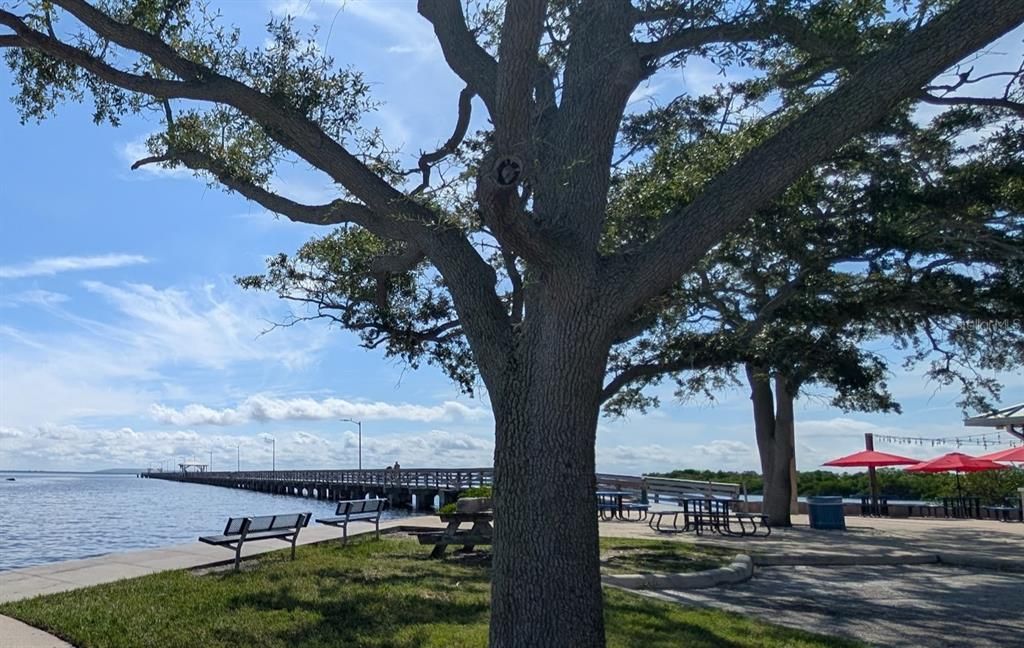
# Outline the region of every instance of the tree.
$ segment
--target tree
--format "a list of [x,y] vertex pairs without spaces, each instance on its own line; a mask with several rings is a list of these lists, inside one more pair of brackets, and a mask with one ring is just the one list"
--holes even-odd
[[[609,350],[641,327],[648,306],[675,286],[712,246],[843,143],[875,123],[901,101],[920,95],[937,74],[1024,22],[1024,4],[1003,0],[897,5],[897,13],[875,2],[627,2],[620,0],[522,0],[465,12],[459,0],[419,0],[418,11],[431,23],[448,65],[466,84],[454,138],[419,164],[421,182],[408,190],[393,160],[357,122],[367,91],[358,74],[338,70],[285,21],[270,24],[273,47],[245,48],[239,35],[187,0],[108,0],[96,6],[82,0],[26,0],[21,13],[0,9],[0,42],[20,90],[16,100],[25,119],[42,118],[63,101],[93,97],[96,120],[116,123],[134,112],[155,111],[165,128],[150,140],[153,155],[136,163],[187,167],[291,220],[327,225],[352,224],[372,235],[379,256],[352,269],[371,271],[384,327],[390,327],[391,283],[414,279],[444,293],[492,403],[495,419],[495,505],[502,518],[494,534],[491,645],[602,645],[604,636],[598,559],[594,443]],[[649,235],[613,250],[602,249],[613,161],[622,118],[632,93],[661,68],[683,65],[693,55],[763,71],[785,51],[801,62],[789,81],[806,86],[828,78],[834,85],[703,187],[693,200],[670,211]],[[457,209],[458,199],[432,190],[430,169],[458,147],[472,103],[467,95],[479,97],[492,124],[467,168],[475,208]],[[275,165],[291,154],[326,174],[343,190],[340,198],[324,205],[303,205],[267,189]],[[495,249],[504,269],[500,276],[479,249]],[[444,332],[432,331],[424,343],[445,345]],[[368,280],[352,277],[349,284],[363,296]]]
[[[712,393],[742,373],[751,391],[756,436],[765,480],[764,509],[775,526],[789,525],[790,501],[795,503],[794,400],[808,385],[833,389],[832,404],[846,410],[899,411],[886,387],[887,363],[884,357],[864,350],[868,342],[887,335],[907,354],[908,366],[933,359],[927,375],[941,384],[960,383],[965,405],[980,410],[986,396],[998,397],[999,386],[989,374],[1024,364],[1024,331],[1005,326],[1024,305],[1021,275],[1024,264],[1024,146],[1017,113],[1024,113],[1024,104],[979,109],[966,104],[938,116],[928,128],[914,122],[908,104],[814,169],[715,248],[681,282],[651,328],[636,340],[613,350],[611,365],[618,371],[618,384],[608,385],[605,407],[612,414],[657,403],[644,389],[671,376],[681,397]],[[639,212],[657,218],[665,206],[687,200],[699,180],[736,150],[763,136],[763,124],[730,115],[743,88],[734,88],[707,102],[681,102],[633,120],[631,141],[655,140],[655,154],[620,177],[611,203],[620,222]],[[1020,70],[1009,76],[1020,84]],[[725,134],[730,119],[739,121]]]

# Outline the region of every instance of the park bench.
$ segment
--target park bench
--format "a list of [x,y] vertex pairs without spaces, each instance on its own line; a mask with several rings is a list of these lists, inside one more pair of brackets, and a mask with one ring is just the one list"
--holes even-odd
[[307,526],[312,514],[311,512],[291,514],[229,518],[223,533],[219,535],[199,537],[200,542],[217,546],[225,546],[235,550],[234,569],[239,570],[242,546],[247,542],[270,539],[276,539],[292,543],[291,559],[295,559],[295,546],[300,530]]
[[379,522],[387,500],[382,498],[353,500],[338,501],[335,516],[315,520],[319,523],[342,528],[343,534],[342,543],[347,543],[347,527],[350,522],[359,521],[375,523],[376,537],[379,538]]

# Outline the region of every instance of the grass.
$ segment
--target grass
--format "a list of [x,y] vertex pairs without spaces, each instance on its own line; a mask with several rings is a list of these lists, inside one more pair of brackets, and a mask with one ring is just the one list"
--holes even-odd
[[602,569],[605,573],[628,574],[652,572],[657,573],[682,573],[700,571],[720,567],[730,562],[737,551],[704,545],[696,545],[691,543],[638,539],[612,538],[601,538]]
[[[489,561],[472,555],[438,561],[426,559],[426,551],[413,540],[397,539],[299,547],[297,561],[289,562],[287,551],[266,554],[239,573],[172,571],[1,605],[0,612],[51,632],[81,648],[202,646],[208,648],[248,646],[272,648],[486,646],[489,608]],[[739,648],[781,646],[792,648],[846,648],[860,644],[806,633],[715,610],[691,609],[611,589],[605,591],[605,610],[608,644],[613,647],[642,646],[649,648],[676,646]],[[619,541],[606,541],[611,548]]]

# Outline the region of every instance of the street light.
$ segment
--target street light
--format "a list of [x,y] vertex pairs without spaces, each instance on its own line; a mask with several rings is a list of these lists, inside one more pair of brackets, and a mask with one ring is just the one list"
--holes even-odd
[[355,423],[358,427],[358,469],[361,473],[362,468],[361,467],[361,421],[353,419],[348,418],[344,418],[340,421]]
[[240,472],[240,447],[241,443],[237,441],[236,446],[236,472]]
[[269,440],[272,444],[272,471],[276,473],[276,439],[270,435],[266,435],[264,438],[265,442]]

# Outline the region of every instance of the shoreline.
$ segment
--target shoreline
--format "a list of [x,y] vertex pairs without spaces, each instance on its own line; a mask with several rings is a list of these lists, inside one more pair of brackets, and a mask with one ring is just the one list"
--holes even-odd
[[[233,552],[196,541],[152,549],[133,550],[0,571],[0,604],[46,594],[57,593],[170,570],[212,567],[233,562]],[[381,519],[381,534],[399,532],[407,527],[443,529],[443,525],[437,515]],[[341,542],[341,531],[333,527],[322,525],[310,525],[300,533],[296,546],[302,546],[334,541]],[[280,543],[257,542],[243,545],[243,559],[282,549]],[[371,524],[365,529],[354,527],[349,531],[349,538],[375,533]]]

